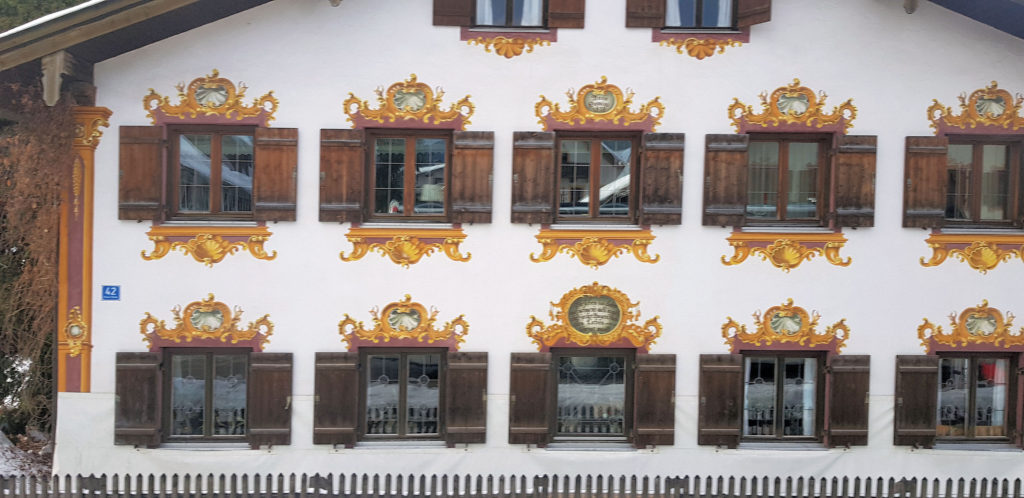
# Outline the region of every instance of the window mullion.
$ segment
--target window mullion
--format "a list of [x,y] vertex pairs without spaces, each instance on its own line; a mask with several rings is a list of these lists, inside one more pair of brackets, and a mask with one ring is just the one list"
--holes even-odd
[[977,388],[977,379],[978,357],[971,357],[968,364],[967,380],[969,388],[968,393],[967,413],[965,417],[966,437],[972,439],[976,437],[976,410]]
[[779,141],[778,169],[777,198],[777,211],[779,220],[784,221],[788,218],[787,207],[788,190],[787,187],[789,175],[788,149],[789,143],[785,141]]
[[204,411],[203,432],[204,437],[213,437],[213,391],[212,387],[213,383],[213,362],[212,353],[206,353],[204,362],[205,382],[204,388],[205,392],[205,407]]
[[774,375],[776,389],[775,392],[776,395],[773,422],[775,429],[775,433],[774,437],[781,439],[784,435],[784,381],[784,367],[785,357],[776,357],[774,368],[775,370]]
[[414,137],[409,137],[405,139],[405,155],[403,199],[403,214],[408,217],[414,213],[416,170],[416,141]]
[[407,437],[407,395],[408,391],[407,387],[407,383],[409,375],[408,370],[408,362],[407,353],[401,353],[399,356],[399,371],[398,422],[397,435],[400,437]]
[[221,186],[222,148],[222,142],[223,136],[216,133],[210,133],[211,146],[210,161],[210,213],[221,213],[221,195],[220,190]]
[[981,222],[981,217],[982,179],[984,171],[983,172],[984,143],[978,143],[973,146],[972,153],[971,178],[970,187],[971,191],[970,198],[971,217],[973,222]]
[[506,0],[505,5],[506,14],[505,17],[505,25],[510,27],[515,25],[513,20],[514,6],[514,0]]
[[591,217],[595,218],[599,217],[600,198],[599,200],[600,191],[601,153],[602,140],[598,138],[591,141],[589,181],[590,194],[589,211]]
[[703,28],[703,0],[695,0],[695,9],[694,26],[698,28]]

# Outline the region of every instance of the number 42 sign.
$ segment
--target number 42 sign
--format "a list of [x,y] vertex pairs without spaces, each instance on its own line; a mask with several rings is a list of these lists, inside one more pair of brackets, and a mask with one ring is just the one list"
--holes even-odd
[[121,294],[121,285],[103,285],[102,290],[101,297],[102,301],[119,301]]

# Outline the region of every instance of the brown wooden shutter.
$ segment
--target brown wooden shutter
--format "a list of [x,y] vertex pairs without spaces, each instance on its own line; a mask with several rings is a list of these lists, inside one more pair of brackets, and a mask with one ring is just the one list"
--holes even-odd
[[1016,354],[1011,361],[1012,366],[1013,360],[1017,360],[1015,381],[1016,399],[1015,404],[1010,406],[1015,406],[1015,412],[1013,416],[1014,424],[1014,430],[1011,436],[1011,442],[1018,447],[1024,447],[1024,354]]
[[555,132],[514,132],[513,159],[513,177],[511,219],[512,223],[550,223],[554,221],[555,208],[554,204],[555,166]]
[[161,353],[120,353],[116,354],[115,397],[115,433],[114,444],[155,447],[160,444],[162,437],[162,388]]
[[359,410],[359,354],[347,352],[317,352],[315,358],[313,444],[342,444],[350,448],[356,444],[358,436]]
[[250,445],[254,450],[261,446],[286,445],[290,444],[292,385],[292,353],[251,353],[249,358],[248,419],[249,428],[248,433]]
[[473,26],[475,17],[475,0],[433,0],[433,25],[438,26]]
[[906,137],[905,158],[905,182],[903,227],[937,228],[942,227],[945,219],[948,139],[944,137]]
[[580,29],[584,28],[585,8],[585,0],[548,0],[548,22],[547,24],[549,28],[571,28]]
[[490,223],[492,210],[492,184],[494,145],[494,132],[474,132],[456,131],[453,135],[453,151],[450,194],[451,210],[451,222],[456,223]]
[[704,203],[703,226],[741,226],[745,224],[745,212],[747,203],[748,155],[749,135],[744,134],[734,135],[726,135],[708,134],[706,140],[704,186]]
[[643,141],[640,177],[641,181],[639,223],[643,225],[681,225],[683,162],[685,143],[685,134],[644,133]]
[[266,221],[296,221],[296,194],[298,151],[298,130],[293,128],[256,128],[254,135],[254,183],[253,187],[254,211],[254,219]]
[[363,130],[345,130],[321,129],[320,156],[320,192],[319,221],[324,222],[361,222],[363,218],[363,202],[365,195],[365,150],[364,143],[365,135]]
[[939,356],[915,355],[897,355],[896,361],[894,426],[894,444],[931,448],[934,444],[936,434],[937,402],[939,367],[940,360]]
[[738,28],[747,27],[756,24],[767,22],[771,20],[771,0],[736,0],[736,7],[737,11],[736,15]]
[[122,220],[149,220],[158,221],[162,219],[165,211],[163,203],[164,177],[163,169],[165,158],[164,128],[159,126],[120,126],[119,131],[119,185],[118,218]]
[[634,445],[638,448],[662,445],[674,445],[676,354],[638,354],[636,360],[634,402]]
[[445,410],[446,442],[450,446],[461,443],[486,443],[487,360],[487,352],[448,352],[447,357],[445,391]]
[[877,146],[877,136],[844,136],[838,138],[834,177],[833,205],[835,209],[835,226],[850,227],[874,227],[875,181]]
[[868,445],[868,404],[870,373],[870,355],[840,355],[831,357],[827,371],[829,372],[828,393],[829,425],[827,435],[827,443],[829,447]]
[[700,361],[698,431],[698,444],[722,446],[733,448],[737,447],[740,441],[742,422],[743,388],[743,359],[742,355],[720,354],[701,354]]
[[510,379],[509,444],[533,444],[539,446],[545,446],[550,438],[551,407],[549,405],[549,392],[552,388],[552,358],[550,353],[512,353]]
[[626,27],[641,27],[660,28],[665,26],[666,6],[666,0],[627,0],[626,5]]

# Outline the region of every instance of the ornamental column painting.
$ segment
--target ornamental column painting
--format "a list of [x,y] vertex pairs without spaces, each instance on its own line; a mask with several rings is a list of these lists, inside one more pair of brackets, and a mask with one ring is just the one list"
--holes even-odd
[[73,181],[63,194],[60,218],[58,320],[58,391],[63,392],[88,392],[90,388],[90,372],[92,341],[91,333],[93,196],[95,150],[102,133],[101,127],[107,127],[111,111],[104,107],[81,107],[71,109],[75,124],[73,144],[75,155],[70,174]]

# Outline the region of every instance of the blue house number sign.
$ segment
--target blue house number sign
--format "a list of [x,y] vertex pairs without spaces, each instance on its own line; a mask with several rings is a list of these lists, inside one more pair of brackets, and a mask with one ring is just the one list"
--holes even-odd
[[102,301],[119,301],[121,294],[121,285],[102,285]]

